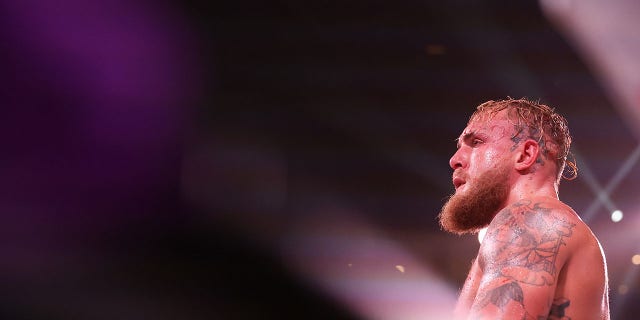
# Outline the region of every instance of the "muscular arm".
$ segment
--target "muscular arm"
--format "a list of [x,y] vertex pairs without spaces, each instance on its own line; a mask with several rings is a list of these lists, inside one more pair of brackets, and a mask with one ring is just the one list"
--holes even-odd
[[566,258],[566,251],[563,255],[562,248],[566,246],[566,240],[572,236],[572,230],[575,225],[564,220],[561,215],[539,203],[521,201],[499,212],[494,219],[489,228],[479,252],[478,262],[483,274],[478,290],[471,309],[471,319],[557,319],[562,318],[564,310],[571,304],[568,299],[559,298],[554,301],[554,296],[558,275]]

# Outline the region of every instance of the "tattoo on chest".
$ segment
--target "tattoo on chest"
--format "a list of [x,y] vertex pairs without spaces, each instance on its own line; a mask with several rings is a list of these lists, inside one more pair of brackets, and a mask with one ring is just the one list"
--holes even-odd
[[554,299],[548,315],[542,315],[535,317],[524,311],[524,295],[521,287],[517,282],[513,281],[499,286],[489,291],[482,297],[480,305],[476,306],[476,309],[481,309],[491,304],[497,307],[501,310],[504,310],[508,304],[514,302],[520,305],[523,310],[522,320],[571,320],[571,318],[565,315],[565,310],[570,306],[570,300],[562,297]]
[[[565,315],[565,309],[569,307],[570,303],[570,300],[562,297],[561,297],[554,299],[554,300],[550,310],[549,315],[546,319],[553,320],[571,320],[571,318],[566,316]],[[544,319],[546,318],[541,318]]]

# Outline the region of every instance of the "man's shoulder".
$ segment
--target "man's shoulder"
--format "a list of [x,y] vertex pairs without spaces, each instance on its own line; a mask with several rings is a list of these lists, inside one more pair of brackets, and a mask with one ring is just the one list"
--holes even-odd
[[552,221],[559,220],[574,223],[580,220],[575,211],[565,204],[557,199],[543,198],[526,198],[510,204],[497,213],[492,223],[503,224],[507,222],[512,223],[532,223],[539,220],[548,221]]
[[525,199],[508,206],[499,212],[490,224],[480,249],[480,258],[484,261],[493,261],[493,268],[501,268],[507,266],[520,266],[536,268],[547,268],[548,273],[555,276],[556,267],[562,264],[581,244],[579,239],[583,239],[583,228],[574,212],[567,206],[558,201],[549,200]]
[[590,238],[594,237],[590,229],[581,219],[578,215],[571,207],[557,199],[543,198],[530,198],[520,200],[509,205],[499,212],[494,218],[490,225],[490,229],[500,230],[499,233],[509,236],[529,235],[535,238],[554,239],[560,240],[565,244],[572,242],[582,243],[586,237]]

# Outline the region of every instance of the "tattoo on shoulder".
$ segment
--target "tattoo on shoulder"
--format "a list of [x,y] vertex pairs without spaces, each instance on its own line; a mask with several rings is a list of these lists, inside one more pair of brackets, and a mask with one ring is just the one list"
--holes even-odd
[[566,244],[565,239],[572,236],[574,224],[556,215],[552,214],[551,209],[543,207],[538,203],[534,204],[523,201],[511,206],[497,216],[497,227],[490,230],[487,235],[494,243],[492,250],[488,251],[489,258],[500,275],[522,283],[539,286],[554,284],[555,278],[558,272],[556,264],[556,260],[561,247]]
[[[480,303],[475,306],[481,309],[490,304],[502,310],[507,304],[514,303],[524,309],[524,296],[522,285],[537,286],[550,286],[555,283],[558,272],[557,260],[561,247],[567,244],[565,240],[572,236],[575,224],[556,214],[549,208],[544,207],[541,203],[533,203],[529,201],[523,201],[513,205],[497,215],[494,227],[490,228],[485,238],[491,243],[489,249],[483,252],[485,264],[486,272],[492,273],[494,277],[500,284],[484,292],[478,298]],[[565,309],[569,307],[570,301],[565,298],[556,298],[550,307],[549,315],[535,317],[525,313],[524,319],[571,319],[565,316]]]

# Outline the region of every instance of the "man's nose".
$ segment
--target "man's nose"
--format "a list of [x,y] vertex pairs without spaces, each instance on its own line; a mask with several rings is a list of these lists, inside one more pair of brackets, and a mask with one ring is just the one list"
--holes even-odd
[[461,149],[458,149],[450,159],[449,162],[450,167],[455,170],[455,169],[462,168],[464,165],[464,161]]

